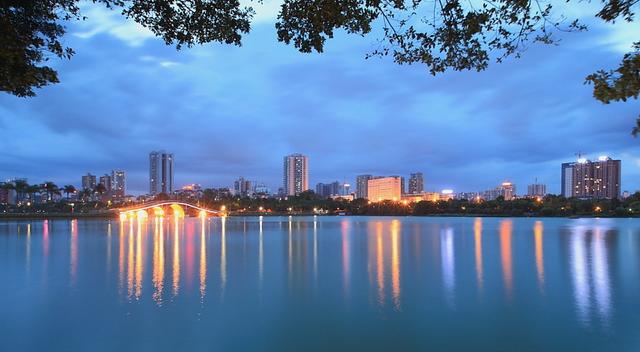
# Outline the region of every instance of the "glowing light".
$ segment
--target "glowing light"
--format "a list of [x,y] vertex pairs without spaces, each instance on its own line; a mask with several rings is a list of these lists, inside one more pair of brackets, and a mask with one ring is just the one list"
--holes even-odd
[[596,206],[594,210],[596,211],[594,212],[600,212],[602,210],[600,206]]
[[163,217],[164,215],[164,210],[160,207],[155,207],[153,208],[154,216],[157,217]]
[[588,160],[585,158],[579,158],[577,161],[582,164],[587,163]]
[[609,157],[605,155],[601,155],[603,156],[599,156],[598,159],[600,161],[605,161],[609,160]]
[[203,219],[207,217],[207,212],[204,210],[200,210],[199,215],[199,217]]
[[134,211],[129,211],[126,213],[128,218],[131,219],[135,218],[136,214]]
[[121,221],[125,221],[127,218],[127,214],[123,212],[122,211],[119,215],[120,222]]
[[174,217],[179,218],[183,218],[185,215],[183,208],[178,204],[174,204],[176,203],[170,205],[173,211]]
[[139,220],[140,219],[147,219],[148,217],[148,213],[144,210],[138,210],[136,214]]
[[220,208],[220,210],[224,212],[226,210],[226,206],[224,205],[223,204]]
[[261,205],[258,209],[261,213],[264,209]]
[[448,195],[453,194],[453,190],[449,189],[445,189],[440,192],[443,194]]

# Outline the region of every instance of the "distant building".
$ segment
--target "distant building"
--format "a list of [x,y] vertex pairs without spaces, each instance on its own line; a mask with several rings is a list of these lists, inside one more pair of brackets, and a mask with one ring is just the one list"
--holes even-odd
[[543,197],[547,195],[547,188],[545,184],[534,183],[527,186],[527,196],[530,197]]
[[99,177],[99,184],[103,186],[105,191],[105,194],[109,195],[111,194],[112,186],[112,176],[107,174],[104,175]]
[[112,185],[111,184],[112,197],[117,198],[124,198],[126,191],[126,173],[122,170],[113,170],[111,175],[111,179]]
[[391,176],[389,177],[383,177],[375,178],[368,180],[368,189],[367,198],[372,201],[395,200],[401,200],[402,192],[402,182],[401,177],[397,176]]
[[92,190],[96,188],[96,176],[89,173],[87,173],[87,175],[82,176],[82,180],[81,184],[83,189],[90,189]]
[[270,195],[271,191],[264,183],[256,183],[253,192],[255,197],[266,197]]
[[516,188],[514,184],[510,182],[503,182],[499,187],[501,194],[501,196],[503,196],[505,200],[511,200],[515,198],[516,194]]
[[252,191],[251,181],[247,180],[243,177],[239,177],[235,182],[234,180],[234,195],[242,197],[246,197],[251,195]]
[[324,183],[320,183],[316,184],[315,193],[320,196],[325,198],[334,196],[345,195],[344,190],[344,184],[337,181],[330,183],[326,184]]
[[173,192],[173,182],[174,168],[173,164],[174,158],[173,154],[162,151],[154,151],[149,154],[149,183],[150,187],[149,192],[152,196],[161,193],[169,194]]
[[401,194],[405,194],[406,193],[405,178],[406,177],[395,175],[389,177],[396,177],[400,179]]
[[611,199],[620,197],[621,187],[621,161],[612,159],[606,156],[600,156],[597,161],[591,161],[581,157],[573,166],[572,171],[572,196],[579,198]]
[[569,163],[562,163],[561,168],[561,196],[568,198],[573,196],[573,170],[575,163],[574,161]]
[[423,173],[419,172],[415,173],[410,174],[408,189],[408,194],[418,194],[423,192],[424,190],[424,182]]
[[371,175],[366,174],[364,175],[358,175],[356,178],[356,198],[361,198],[365,199],[367,198],[368,190],[368,181],[374,177]]
[[13,184],[10,182],[0,182],[0,204],[8,204],[12,205],[16,204],[16,191],[13,189],[7,189],[3,187],[8,184]]
[[503,197],[505,201],[506,200],[513,200],[516,196],[516,188],[514,184],[510,182],[503,182],[502,184],[494,189],[486,190],[488,191],[483,192],[482,197],[485,200],[495,200],[499,197]]
[[308,157],[301,154],[292,154],[284,157],[283,180],[284,191],[287,196],[297,195],[309,189],[308,172],[309,174],[308,165]]

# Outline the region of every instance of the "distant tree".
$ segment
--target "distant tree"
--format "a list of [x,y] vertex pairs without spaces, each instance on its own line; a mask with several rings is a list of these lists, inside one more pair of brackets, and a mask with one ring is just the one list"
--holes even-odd
[[79,193],[80,198],[84,201],[87,201],[93,194],[94,193],[92,189],[87,188],[83,188]]
[[41,192],[41,187],[38,185],[30,185],[28,186],[27,186],[25,191],[29,196],[30,201],[33,202],[35,201],[35,195]]
[[169,200],[170,196],[163,192],[158,194],[154,197],[154,200],[160,201]]
[[106,193],[107,189],[106,188],[102,183],[99,183],[95,186],[94,191],[98,196],[100,200],[101,198],[102,200],[102,196]]
[[59,187],[54,183],[50,181],[47,181],[40,186],[40,192],[44,192],[46,194],[47,200],[47,201],[51,201],[53,199],[53,195],[61,193],[60,192]]
[[66,198],[69,199],[69,195],[73,193],[76,193],[76,188],[72,185],[66,185],[63,187],[63,191],[66,195]]
[[29,185],[26,181],[22,180],[15,180],[14,183],[14,187],[16,191],[19,200],[24,200]]
[[[275,26],[278,40],[292,45],[302,52],[322,52],[327,39],[333,38],[335,31],[341,30],[363,36],[371,32],[377,20],[383,31],[380,47],[367,56],[390,56],[399,64],[423,63],[433,75],[449,70],[484,70],[494,58],[498,63],[510,56],[520,57],[530,42],[557,44],[556,31],[583,31],[586,26],[557,12],[551,3],[538,0],[440,0],[436,1],[416,0],[407,1],[357,0],[284,0]],[[66,31],[64,26],[68,21],[84,19],[78,5],[81,0],[8,0],[0,3],[0,34],[2,41],[0,48],[0,89],[18,96],[33,96],[35,88],[58,82],[57,71],[46,64],[50,57],[69,58],[74,54],[72,49],[64,46],[61,39]],[[242,36],[249,32],[254,9],[236,0],[93,0],[93,2],[121,12],[177,48],[212,42],[240,45]],[[625,55],[618,69],[597,71],[585,80],[594,85],[594,97],[603,102],[637,99],[640,92],[640,40],[632,51]],[[633,22],[639,0],[602,0],[602,8],[594,15],[609,24],[618,21]],[[566,0],[572,7],[585,6],[581,0]],[[640,133],[640,120],[633,132]]]

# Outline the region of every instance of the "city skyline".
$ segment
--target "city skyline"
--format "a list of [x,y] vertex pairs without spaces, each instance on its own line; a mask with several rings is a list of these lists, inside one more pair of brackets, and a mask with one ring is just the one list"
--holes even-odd
[[[532,45],[520,60],[511,58],[482,72],[448,72],[433,78],[421,65],[398,66],[389,59],[363,59],[375,40],[337,34],[323,54],[301,55],[291,48],[271,41],[274,16],[262,14],[240,49],[216,44],[177,51],[110,11],[96,6],[87,12],[87,21],[70,24],[66,41],[79,52],[72,60],[51,63],[60,71],[61,83],[38,90],[38,97],[26,99],[0,95],[0,124],[6,132],[0,143],[0,179],[23,177],[36,181],[52,179],[61,184],[77,182],[77,176],[89,170],[126,169],[131,193],[138,194],[148,191],[145,151],[167,149],[179,157],[180,164],[174,180],[176,186],[192,183],[229,187],[238,176],[266,183],[274,192],[281,186],[281,156],[298,150],[314,160],[310,184],[337,179],[355,180],[358,174],[407,175],[418,170],[425,174],[425,189],[483,190],[507,179],[524,187],[536,177],[554,193],[560,193],[558,166],[578,152],[592,156],[611,155],[625,162],[622,177],[623,191],[640,189],[640,160],[637,140],[630,136],[630,128],[638,110],[638,101],[605,105],[593,100],[591,88],[583,84],[584,76],[598,69],[615,66],[630,42],[623,32],[595,23],[587,33],[558,34],[571,39],[556,48]],[[323,128],[312,128],[321,121]],[[98,84],[92,77],[102,77]]]

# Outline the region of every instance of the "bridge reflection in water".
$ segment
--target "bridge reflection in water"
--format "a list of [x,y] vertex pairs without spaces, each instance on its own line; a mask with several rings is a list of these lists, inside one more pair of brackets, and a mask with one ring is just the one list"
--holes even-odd
[[119,214],[120,220],[147,219],[150,214],[157,218],[171,214],[176,218],[184,218],[187,213],[197,213],[197,217],[205,218],[211,216],[226,216],[225,208],[224,207],[220,210],[214,210],[205,208],[198,205],[179,201],[155,201],[125,208],[121,208]]

